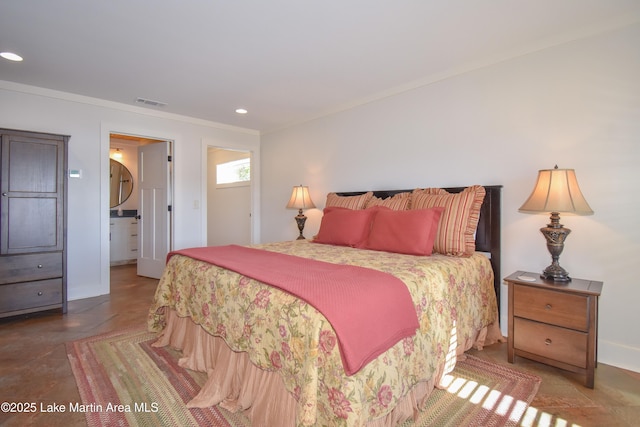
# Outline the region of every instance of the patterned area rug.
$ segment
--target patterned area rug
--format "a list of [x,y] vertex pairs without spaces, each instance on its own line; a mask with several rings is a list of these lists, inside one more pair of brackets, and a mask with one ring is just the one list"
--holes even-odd
[[406,422],[401,427],[429,426],[448,427],[468,426],[472,427],[485,426],[518,426],[531,402],[535,396],[541,383],[541,378],[531,374],[514,370],[467,354],[466,359],[458,362],[454,370],[442,379],[440,386],[431,393],[426,404],[427,408],[416,423]]
[[[168,348],[154,348],[155,334],[139,330],[123,330],[100,335],[68,343],[67,353],[83,402],[72,403],[77,411],[84,412],[89,426],[188,426],[249,427],[251,422],[240,414],[233,414],[222,408],[187,409],[185,403],[197,394],[207,375],[180,368],[177,363],[179,353]],[[419,426],[516,426],[536,393],[541,381],[539,377],[524,373],[468,355],[466,360],[459,362],[453,372],[442,380],[445,388],[434,390],[427,403],[428,408],[417,422],[405,422],[402,427]]]

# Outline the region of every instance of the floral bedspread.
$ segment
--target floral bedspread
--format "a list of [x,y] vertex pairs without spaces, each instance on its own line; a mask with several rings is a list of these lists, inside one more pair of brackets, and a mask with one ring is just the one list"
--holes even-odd
[[211,334],[222,337],[233,350],[247,352],[252,362],[260,368],[278,372],[298,403],[298,426],[316,425],[357,426],[387,414],[417,382],[429,380],[444,361],[453,341],[462,342],[473,338],[475,332],[498,318],[491,265],[485,255],[477,253],[468,258],[449,257],[435,254],[429,257],[413,256],[311,243],[302,241],[253,245],[258,248],[336,263],[358,265],[390,273],[401,279],[409,287],[421,327],[413,337],[403,339],[351,377],[345,375],[335,333],[327,320],[312,306],[278,289],[222,268],[182,256],[172,256],[160,280],[148,320],[149,330],[161,331],[165,325],[162,307],[169,307],[183,317],[189,317]]

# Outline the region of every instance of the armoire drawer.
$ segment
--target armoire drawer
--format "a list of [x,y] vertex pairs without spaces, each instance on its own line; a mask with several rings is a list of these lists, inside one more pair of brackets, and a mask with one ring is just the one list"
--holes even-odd
[[13,255],[0,257],[0,285],[19,282],[28,282],[38,280],[60,277],[63,275],[63,267],[62,252],[53,252],[49,253],[44,253]]
[[43,280],[39,281],[0,285],[0,313],[7,313],[41,307],[52,306],[61,307],[63,301],[62,288],[62,277],[57,279]]

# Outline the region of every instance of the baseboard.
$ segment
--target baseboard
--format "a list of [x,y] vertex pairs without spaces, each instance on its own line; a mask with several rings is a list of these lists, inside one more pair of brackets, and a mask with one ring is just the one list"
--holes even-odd
[[626,345],[600,339],[598,343],[598,362],[610,365],[640,373],[640,348],[631,347]]
[[108,283],[106,288],[97,285],[95,286],[90,286],[80,287],[68,288],[67,293],[67,300],[72,301],[82,299],[95,297],[104,295],[108,295],[110,293],[110,289]]

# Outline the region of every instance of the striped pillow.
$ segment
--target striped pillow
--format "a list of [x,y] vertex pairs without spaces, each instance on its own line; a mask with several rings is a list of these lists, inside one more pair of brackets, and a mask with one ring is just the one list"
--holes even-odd
[[475,234],[479,218],[481,206],[485,195],[484,187],[477,185],[468,187],[459,193],[449,193],[445,190],[437,188],[417,189],[412,192],[411,203],[411,209],[423,209],[435,207],[443,207],[444,211],[440,219],[438,230],[434,246],[434,252],[447,255],[460,256],[471,256],[475,250]]
[[368,192],[362,195],[352,196],[339,196],[335,193],[328,193],[325,207],[340,207],[355,210],[364,209],[365,206],[368,200],[373,196],[373,192]]
[[393,210],[407,210],[411,199],[411,192],[403,192],[387,198],[383,199],[379,198],[375,196],[371,197],[366,203],[365,208],[370,208],[375,206],[379,206],[386,207]]

